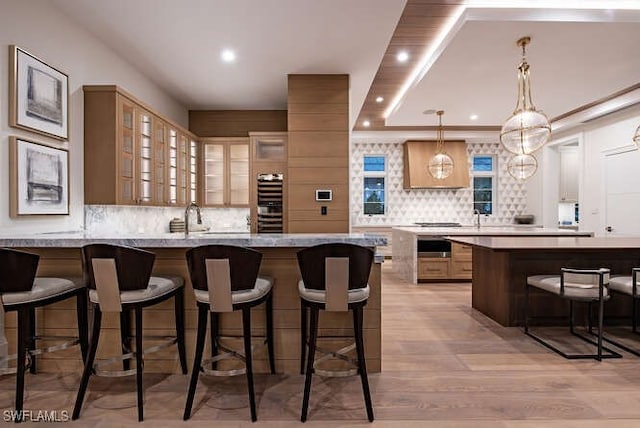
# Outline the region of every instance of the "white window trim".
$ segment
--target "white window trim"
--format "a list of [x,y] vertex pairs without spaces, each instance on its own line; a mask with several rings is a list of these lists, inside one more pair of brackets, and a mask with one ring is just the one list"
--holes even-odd
[[[388,179],[387,175],[388,165],[388,158],[386,154],[379,153],[381,154],[368,153],[368,154],[363,155],[362,162],[363,174],[362,189],[360,198],[361,198],[362,215],[367,217],[374,216],[382,218],[386,216],[388,212],[388,194],[387,190],[388,186]],[[364,198],[365,186],[365,178],[384,178],[384,214],[367,214],[364,212],[365,202]],[[365,171],[364,169],[365,157],[384,157],[384,171]]]
[[[498,160],[496,155],[492,154],[476,154],[472,156],[472,165],[471,169],[472,183],[472,199],[474,190],[473,185],[473,177],[492,177],[492,198],[491,202],[492,206],[492,214],[485,214],[488,216],[498,216],[498,203],[497,186],[498,176],[497,172],[498,168]],[[492,157],[492,165],[493,167],[491,171],[475,171],[473,168],[473,157]],[[473,203],[475,204],[475,199],[473,199]]]

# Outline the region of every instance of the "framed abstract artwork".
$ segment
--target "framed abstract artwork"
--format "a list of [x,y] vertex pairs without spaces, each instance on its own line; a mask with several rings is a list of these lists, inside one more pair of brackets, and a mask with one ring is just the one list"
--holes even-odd
[[17,46],[9,46],[10,89],[9,112],[9,126],[24,129],[62,140],[68,140],[68,76]]
[[9,155],[10,177],[9,183],[10,193],[10,217],[16,217],[26,215],[69,215],[69,166],[68,151],[66,150],[26,140],[19,137],[10,137]]

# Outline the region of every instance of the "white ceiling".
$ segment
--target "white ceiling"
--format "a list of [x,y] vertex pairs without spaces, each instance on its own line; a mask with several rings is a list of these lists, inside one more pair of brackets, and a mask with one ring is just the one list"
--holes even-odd
[[[348,73],[351,77],[351,122],[356,119],[404,6],[406,0],[52,0],[62,11],[85,27],[189,109],[286,109],[288,74],[313,73]],[[640,10],[621,13],[612,10],[580,11],[517,10],[469,7],[443,45],[441,54],[421,81],[415,82],[387,120],[387,125],[423,126],[437,124],[437,116],[423,116],[424,109],[445,109],[443,124],[448,125],[499,125],[514,111],[516,90],[516,68],[520,60],[520,51],[514,41],[527,34],[533,38],[526,54],[531,70],[534,103],[551,118],[640,82]],[[225,48],[233,48],[239,57],[234,64],[222,63],[219,53]],[[480,117],[475,122],[468,117],[473,113]]]
[[[408,92],[403,102],[387,120],[387,125],[408,126],[437,125],[437,116],[421,114],[426,109],[445,109],[443,120],[444,125],[501,125],[512,113],[516,105],[517,67],[521,59],[521,50],[515,43],[521,36],[530,36],[532,40],[527,49],[527,60],[531,67],[532,97],[534,104],[552,118],[631,86],[640,82],[640,22],[633,23],[496,21],[467,21],[459,31],[422,80]],[[476,121],[469,119],[472,114],[479,115]]]
[[[287,109],[287,74],[350,73],[351,103],[351,118],[355,120],[407,0],[134,0],[53,0],[59,9],[83,26],[189,109]],[[222,63],[220,52],[227,48],[235,49],[237,60],[234,64]]]

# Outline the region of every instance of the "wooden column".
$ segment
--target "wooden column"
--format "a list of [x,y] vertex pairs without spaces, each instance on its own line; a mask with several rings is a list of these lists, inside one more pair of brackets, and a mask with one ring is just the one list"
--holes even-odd
[[[324,232],[329,233],[349,232],[349,76],[345,74],[334,75],[288,75],[288,174],[286,178],[288,185],[288,233]],[[332,189],[332,201],[316,202],[314,192],[319,189]],[[322,207],[326,207],[326,216],[321,213]]]

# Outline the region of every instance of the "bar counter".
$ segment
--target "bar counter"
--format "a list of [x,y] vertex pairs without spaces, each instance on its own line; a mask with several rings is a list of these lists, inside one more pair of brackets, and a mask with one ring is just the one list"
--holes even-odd
[[[190,282],[185,257],[186,250],[195,246],[217,244],[233,245],[253,248],[263,253],[260,274],[269,276],[275,279],[273,294],[276,370],[280,373],[298,373],[300,345],[300,308],[297,284],[300,277],[296,255],[300,249],[325,243],[350,243],[372,248],[386,245],[386,237],[373,234],[286,234],[208,233],[141,235],[117,236],[90,235],[82,232],[0,235],[0,247],[8,247],[36,253],[41,256],[38,271],[39,276],[82,276],[81,247],[91,243],[105,243],[138,247],[154,252],[156,256],[153,273],[181,275],[185,280],[185,311],[187,356],[190,367],[192,363],[197,319],[197,309]],[[368,370],[375,373],[381,371],[381,257],[376,257],[369,280],[371,294],[364,313],[365,342]],[[36,313],[38,335],[76,335],[75,302],[70,299],[48,307]],[[175,331],[172,300],[144,310],[144,331],[146,335],[174,335]],[[38,361],[38,370],[46,372],[59,372],[79,371],[82,367],[79,350],[74,348],[41,356]],[[97,358],[121,354],[117,317],[105,313]],[[145,360],[145,372],[179,373],[179,364],[175,347],[149,355]],[[323,313],[320,318],[320,335],[348,335],[352,333],[352,318],[349,313]],[[241,317],[239,313],[221,315],[221,330],[223,334],[241,334]],[[5,315],[5,335],[9,343],[8,353],[15,353],[16,324],[15,313]],[[254,352],[254,371],[268,372],[266,349],[257,345]],[[264,334],[264,314],[262,305],[252,311],[254,334]],[[233,348],[241,348],[241,339],[229,339]],[[345,344],[349,341],[337,339],[323,347]],[[145,348],[155,343],[145,342]],[[205,356],[209,353],[207,342]]]
[[[632,267],[640,267],[640,237],[481,237],[452,237],[447,238],[451,241],[472,246],[473,259],[472,307],[476,309],[504,326],[512,326],[523,325],[524,293],[527,276],[543,274],[560,274],[560,269],[570,265],[595,268],[602,267],[609,268],[612,274],[630,275]],[[531,306],[536,316],[549,317],[547,323],[563,323],[558,318],[568,314],[565,301],[547,293],[531,290]],[[615,295],[605,305],[605,316],[610,322],[621,321],[621,317],[630,315],[631,311],[630,299]]]

